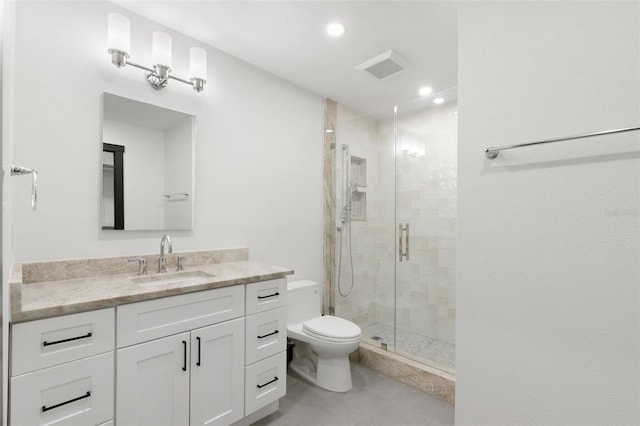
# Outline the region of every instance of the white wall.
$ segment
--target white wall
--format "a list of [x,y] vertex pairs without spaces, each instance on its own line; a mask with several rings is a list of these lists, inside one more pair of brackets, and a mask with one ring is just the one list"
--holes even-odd
[[[106,2],[21,2],[17,5],[14,162],[40,170],[39,205],[36,214],[30,213],[27,191],[21,187],[15,190],[15,258],[24,261],[157,252],[161,232],[107,232],[100,230],[100,175],[101,95],[104,91],[196,115],[197,125],[195,231],[171,232],[175,251],[244,246],[249,247],[251,259],[295,268],[298,275],[321,280],[322,126],[323,99],[223,53]],[[147,84],[142,71],[131,67],[119,69],[111,65],[106,44],[106,25],[108,12],[123,13],[131,19],[133,61],[150,65],[151,32],[161,28],[173,37],[173,70],[178,77],[188,75],[188,47],[199,46],[207,48],[209,76],[205,91],[198,94],[186,85],[173,80],[163,91],[156,91]]]
[[482,155],[485,147],[640,125],[640,2],[474,2],[460,3],[459,76],[459,162],[456,417],[457,425],[640,425],[640,340],[639,295],[640,275],[640,136],[639,132],[505,151],[493,162]]
[[2,224],[1,238],[2,242],[2,256],[1,273],[2,279],[1,302],[1,331],[2,351],[1,368],[2,390],[1,394],[2,402],[1,424],[6,425],[6,419],[8,396],[8,381],[9,371],[8,342],[10,313],[10,289],[8,285],[14,256],[11,246],[13,235],[13,230],[11,226],[13,216],[12,204],[13,179],[7,177],[12,158],[13,124],[13,110],[12,103],[14,96],[14,86],[15,73],[13,68],[15,48],[14,43],[14,35],[15,15],[14,4],[10,2],[0,2],[0,91],[2,107],[0,107],[1,146],[2,153],[1,157],[3,173],[1,197],[3,207],[1,216]]

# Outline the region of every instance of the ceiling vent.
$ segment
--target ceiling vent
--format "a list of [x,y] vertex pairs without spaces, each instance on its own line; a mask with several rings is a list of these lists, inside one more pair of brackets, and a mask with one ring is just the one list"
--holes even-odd
[[368,72],[375,77],[382,80],[398,73],[402,71],[409,66],[409,62],[392,50],[389,50],[357,66],[356,69]]

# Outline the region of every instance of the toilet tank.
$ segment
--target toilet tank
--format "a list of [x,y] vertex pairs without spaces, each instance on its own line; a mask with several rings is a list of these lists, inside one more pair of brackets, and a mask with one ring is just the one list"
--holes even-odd
[[287,284],[288,297],[287,301],[288,319],[288,324],[298,324],[321,315],[321,298],[320,293],[321,289],[318,283],[308,280],[303,280],[299,281],[292,281]]

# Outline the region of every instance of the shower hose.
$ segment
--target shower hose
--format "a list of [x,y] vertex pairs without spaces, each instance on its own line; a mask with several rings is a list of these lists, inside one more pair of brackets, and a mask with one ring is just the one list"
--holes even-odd
[[[337,275],[338,289],[340,296],[345,297],[350,295],[354,285],[354,274],[352,254],[351,233],[351,222],[345,222],[342,227],[338,227],[338,231],[340,235],[339,244],[338,268]],[[342,260],[343,241],[343,232],[345,232],[345,226],[348,234],[349,255],[349,259],[351,276],[350,285],[347,291],[345,292],[342,291],[341,280]]]

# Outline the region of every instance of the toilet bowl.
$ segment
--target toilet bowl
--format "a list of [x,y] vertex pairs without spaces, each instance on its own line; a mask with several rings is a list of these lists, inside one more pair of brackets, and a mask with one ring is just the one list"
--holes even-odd
[[288,312],[287,337],[293,340],[293,357],[289,367],[303,378],[327,390],[338,392],[346,392],[352,388],[351,374],[348,354],[358,349],[361,336],[361,329],[355,324],[345,319],[329,315],[321,316],[320,286],[316,282],[305,280],[288,282]]

